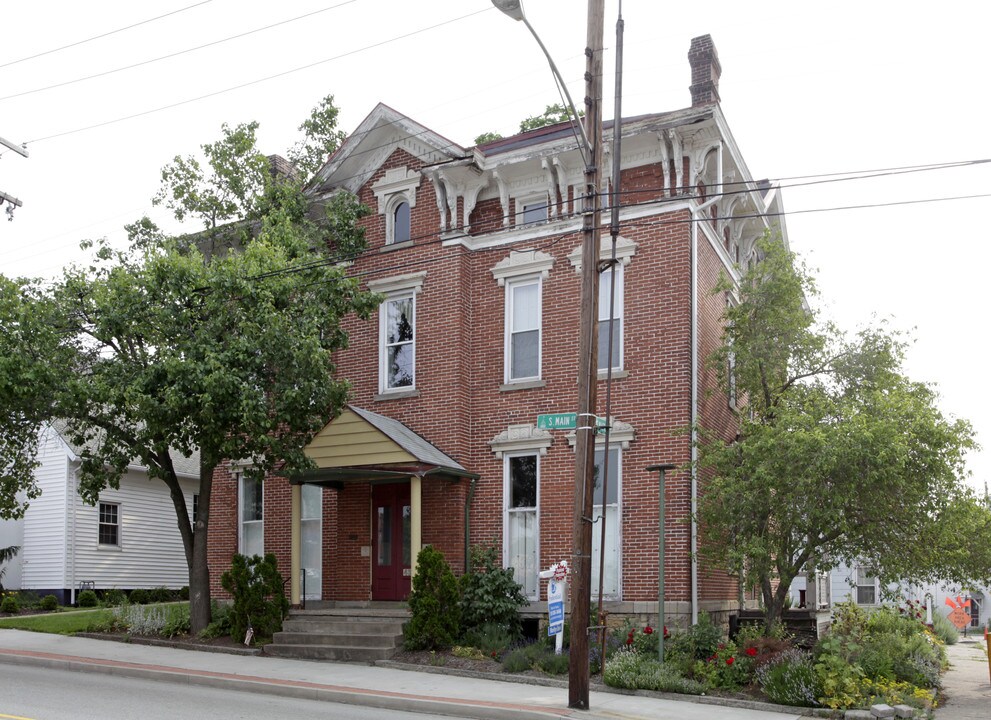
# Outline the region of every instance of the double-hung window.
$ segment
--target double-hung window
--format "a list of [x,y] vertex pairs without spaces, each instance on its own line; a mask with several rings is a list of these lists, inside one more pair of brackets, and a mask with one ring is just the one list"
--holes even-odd
[[240,476],[239,506],[240,527],[239,538],[239,550],[241,554],[250,557],[254,555],[264,556],[264,523],[263,480]]
[[[609,451],[608,474],[604,474],[605,452],[603,448],[595,449],[592,551],[592,587],[596,593],[599,586],[600,570],[603,553],[605,554],[603,592],[603,596],[618,598],[620,591],[620,513],[619,506],[621,474],[621,454],[618,447],[611,447]],[[603,550],[601,523],[604,516],[606,536]],[[603,482],[608,476],[608,483]]]
[[540,379],[541,370],[541,277],[518,280],[506,283],[506,330],[505,353],[506,383]]
[[513,568],[515,581],[521,585],[527,598],[536,599],[539,593],[539,515],[538,511],[539,491],[539,463],[537,454],[523,454],[504,457],[505,484],[504,489],[504,557],[506,566]]
[[[623,293],[624,288],[623,277],[623,266],[618,264],[612,269],[608,269],[600,274],[599,293],[598,344],[598,370],[604,371],[611,367],[614,370],[621,370],[623,366]],[[612,297],[612,315],[610,319],[610,301]],[[615,293],[611,292],[615,278]],[[610,336],[612,341],[610,356]]]
[[120,504],[101,502],[99,504],[98,544],[102,546],[120,546]]
[[873,605],[877,604],[877,581],[875,577],[871,575],[863,568],[858,567],[856,573],[856,601],[858,605]]
[[383,392],[414,388],[415,383],[415,295],[413,291],[388,297],[381,305],[380,312],[381,341],[380,346],[380,379]]

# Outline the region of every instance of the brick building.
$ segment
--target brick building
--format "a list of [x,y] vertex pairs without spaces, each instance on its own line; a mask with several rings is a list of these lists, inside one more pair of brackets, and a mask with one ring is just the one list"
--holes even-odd
[[[315,179],[311,194],[317,203],[344,189],[354,193],[373,210],[365,222],[369,248],[350,268],[385,299],[376,318],[349,321],[350,348],[336,355],[337,369],[354,385],[350,407],[328,424],[307,450],[319,468],[292,481],[275,477],[258,484],[226,471],[215,483],[209,557],[215,581],[234,552],[274,552],[295,590],[308,599],[357,603],[402,599],[408,591],[417,549],[428,543],[442,550],[456,574],[463,572],[469,545],[494,543],[537,609],[546,595],[536,573],[570,556],[574,478],[574,430],[538,428],[538,415],[575,411],[577,372],[583,163],[570,124],[558,124],[474,147],[463,147],[380,103],[342,145]],[[691,41],[691,107],[623,120],[620,230],[614,275],[601,274],[599,415],[604,415],[606,371],[612,365],[608,492],[597,492],[595,514],[607,518],[604,550],[598,522],[593,531],[593,587],[598,588],[600,551],[605,553],[604,592],[611,613],[656,613],[658,580],[658,474],[645,469],[660,462],[685,466],[692,458],[692,420],[733,433],[733,399],[721,394],[706,358],[720,343],[722,310],[733,298],[712,291],[721,276],[736,277],[781,206],[775,187],[753,181],[718,104],[719,61],[708,35]],[[682,625],[703,611],[722,613],[736,606],[737,586],[724,572],[697,566],[691,550],[702,539],[690,515],[699,480],[681,469],[668,475],[666,487],[666,614]],[[604,142],[607,168],[614,126],[606,124]],[[615,285],[615,318],[609,323],[609,286]],[[601,257],[611,256],[610,238],[604,233]],[[613,356],[605,351],[612,326]]]

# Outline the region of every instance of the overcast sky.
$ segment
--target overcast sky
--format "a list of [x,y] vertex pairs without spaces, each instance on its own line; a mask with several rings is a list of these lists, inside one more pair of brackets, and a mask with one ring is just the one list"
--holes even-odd
[[[297,127],[323,95],[335,94],[344,131],[351,131],[380,100],[464,147],[484,130],[512,134],[521,119],[558,100],[547,64],[527,30],[492,8],[488,0],[299,0],[278,3],[245,0],[31,1],[4,7],[0,48],[0,137],[28,145],[29,159],[8,151],[0,153],[0,190],[23,201],[10,223],[0,214],[0,272],[8,276],[53,276],[65,263],[84,258],[77,246],[82,239],[104,237],[120,243],[123,225],[145,214],[169,227],[168,219],[151,204],[162,165],[219,138],[221,124],[258,120],[261,151],[282,154],[299,138]],[[991,478],[991,408],[986,385],[985,275],[991,254],[985,221],[991,214],[991,164],[798,186],[799,177],[988,159],[987,76],[991,5],[975,2],[712,2],[705,4],[626,0],[624,115],[675,110],[690,105],[687,52],[692,36],[712,34],[723,68],[720,92],[731,130],[753,175],[781,181],[791,245],[817,271],[825,312],[848,330],[881,319],[914,334],[907,373],[939,386],[944,412],[971,420],[988,450],[970,455],[975,488]],[[529,0],[524,7],[578,100],[583,96],[586,3],[582,0]],[[606,2],[606,118],[612,116],[616,1]]]

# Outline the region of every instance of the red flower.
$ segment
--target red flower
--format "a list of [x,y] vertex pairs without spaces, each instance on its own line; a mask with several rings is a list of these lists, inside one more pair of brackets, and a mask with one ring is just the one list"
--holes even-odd
[[664,637],[669,637],[670,633],[667,627],[668,626],[663,626],[663,633]]
[[725,649],[726,645],[724,643],[720,643],[718,646],[718,649],[723,650],[721,649]]
[[648,635],[652,634],[654,629],[650,626],[648,625],[644,628],[643,632]]
[[745,653],[750,657],[755,657],[758,653],[757,649],[754,647],[750,647],[745,650]]
[[726,659],[726,663],[729,667],[730,666],[734,663],[734,657],[731,656]]

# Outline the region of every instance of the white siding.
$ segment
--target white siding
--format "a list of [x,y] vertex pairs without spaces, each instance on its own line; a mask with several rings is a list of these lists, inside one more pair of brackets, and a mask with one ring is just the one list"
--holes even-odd
[[[119,504],[120,547],[99,546],[98,540],[99,506],[84,505],[77,496],[73,505],[75,514],[75,585],[82,581],[94,581],[96,588],[126,588],[179,587],[188,585],[188,571],[175,512],[168,489],[161,480],[148,478],[142,471],[129,471],[121,480],[119,490],[107,489],[100,493],[100,501]],[[197,483],[183,480],[182,484],[188,511],[192,513],[192,499]]]
[[[0,549],[12,546],[19,546],[23,548],[24,540],[24,526],[23,519],[17,520],[0,520]],[[2,580],[3,588],[10,590],[22,589],[22,563],[20,553],[14,558],[1,566],[6,569]]]
[[24,517],[23,543],[20,555],[22,566],[22,588],[27,589],[58,589],[66,587],[66,499],[70,469],[69,464],[68,450],[59,437],[51,429],[42,432],[38,458],[41,464],[36,473],[36,481],[43,494],[32,501]]

